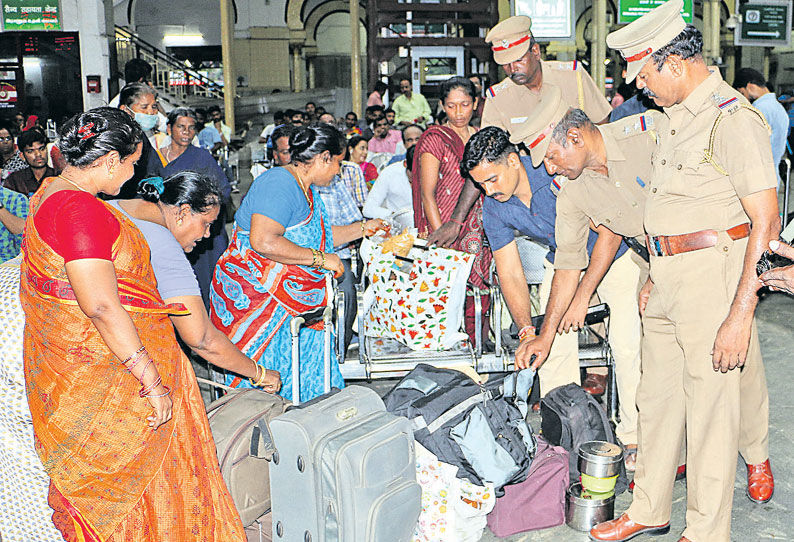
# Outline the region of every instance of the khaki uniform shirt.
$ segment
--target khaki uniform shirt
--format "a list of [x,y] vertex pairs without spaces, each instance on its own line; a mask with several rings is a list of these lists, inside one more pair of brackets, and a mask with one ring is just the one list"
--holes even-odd
[[[611,111],[611,107],[590,76],[578,62],[541,61],[543,80],[543,84],[549,83],[559,87],[562,94],[562,101],[572,107],[582,109],[593,122],[599,122],[608,116]],[[513,125],[524,123],[539,102],[539,92],[533,92],[525,86],[516,84],[508,77],[487,90],[485,106],[480,127],[495,126],[511,132]]]
[[[762,116],[736,91],[723,81],[718,71],[714,71],[682,103],[665,109],[667,119],[662,118],[659,128],[660,144],[652,159],[654,172],[645,212],[645,230],[650,235],[679,235],[709,229],[723,231],[749,221],[739,199],[766,189],[775,189],[777,184],[768,131]],[[720,114],[722,115],[711,144],[713,128]]]
[[591,220],[595,226],[604,225],[618,235],[636,238],[645,245],[643,222],[644,211],[652,174],[651,157],[657,145],[656,125],[664,114],[651,110],[643,114],[630,116],[610,124],[597,126],[605,145],[608,175],[606,176],[591,169],[584,169],[579,177],[573,181],[558,176],[558,182],[562,187],[557,200],[557,212],[555,230],[557,249],[555,259],[555,269],[583,269],[588,266],[587,243]]

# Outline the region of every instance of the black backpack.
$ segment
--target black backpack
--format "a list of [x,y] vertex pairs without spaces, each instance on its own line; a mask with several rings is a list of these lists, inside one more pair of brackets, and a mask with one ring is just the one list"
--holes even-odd
[[399,384],[384,397],[385,408],[391,413],[407,417],[412,421],[415,439],[440,460],[458,467],[457,476],[480,486],[492,481],[498,492],[504,484],[522,482],[528,475],[536,444],[531,428],[525,421],[527,396],[535,373],[527,370],[498,377],[493,376],[482,386],[460,371],[439,368],[419,363]]
[[[569,470],[571,483],[578,482],[580,477],[578,466],[578,450],[583,443],[596,440],[619,444],[604,409],[594,397],[575,384],[573,383],[552,389],[540,402],[542,419],[541,426],[543,437],[553,445],[561,446],[569,452]],[[621,493],[629,486],[624,466],[622,462],[615,490],[616,495]]]

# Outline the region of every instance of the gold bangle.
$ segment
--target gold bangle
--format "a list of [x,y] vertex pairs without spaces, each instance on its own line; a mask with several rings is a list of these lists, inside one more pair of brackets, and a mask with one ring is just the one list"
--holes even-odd
[[255,362],[254,361],[255,369],[255,374],[253,377],[249,378],[249,382],[250,382],[252,386],[256,386],[258,381],[260,377],[260,372],[261,366]]
[[362,234],[362,238],[365,237],[366,237],[365,220],[362,220],[360,223]]
[[267,371],[263,366],[259,365],[257,366],[262,369],[261,370],[261,376],[257,381],[255,385],[258,387],[263,387],[264,384],[267,377]]
[[311,267],[315,268],[320,267],[319,260],[320,262],[320,257],[319,252],[321,252],[315,249],[311,248],[310,249],[310,250],[312,254],[312,262]]
[[326,264],[325,253],[321,251],[318,251],[319,254],[321,258],[321,263],[320,267],[324,269]]

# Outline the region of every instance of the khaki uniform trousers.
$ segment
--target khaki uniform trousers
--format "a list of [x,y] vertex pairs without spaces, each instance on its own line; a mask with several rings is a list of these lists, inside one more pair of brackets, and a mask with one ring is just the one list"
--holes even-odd
[[[746,363],[742,371],[716,372],[712,369],[711,352],[717,331],[729,312],[741,274],[747,239],[733,241],[722,231],[715,247],[669,257],[653,257],[651,264],[651,276],[654,286],[643,320],[642,374],[636,397],[639,413],[638,429],[639,445],[633,502],[627,512],[632,521],[647,525],[663,524],[670,520],[673,486],[681,448],[686,437],[687,465],[687,504],[685,537],[694,542],[730,542],[730,526],[734,484],[741,425],[747,434],[743,438],[753,441],[751,453],[760,453],[760,445],[765,447],[768,422],[768,409],[764,374],[755,326]],[[750,400],[755,401],[755,412],[751,415]],[[752,432],[749,425],[764,426]],[[740,410],[746,413],[744,422]]]
[[[640,377],[641,325],[638,307],[637,290],[640,279],[645,277],[639,265],[635,262],[631,250],[615,260],[597,288],[599,299],[610,306],[609,341],[614,359],[619,402],[620,421],[616,429],[616,435],[625,444],[637,443],[637,411],[635,403],[635,395]],[[581,384],[578,354],[578,335],[575,331],[556,336],[548,357],[539,370],[541,395],[545,396],[549,391],[559,386],[571,383]],[[554,270],[552,265],[546,261],[546,271],[540,289],[541,310],[545,312],[550,293]]]

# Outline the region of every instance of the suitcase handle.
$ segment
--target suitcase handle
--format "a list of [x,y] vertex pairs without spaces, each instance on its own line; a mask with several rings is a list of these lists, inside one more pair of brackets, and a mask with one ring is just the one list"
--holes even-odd
[[302,409],[310,407],[319,402],[340,392],[341,391],[339,388],[333,387],[328,393],[321,395],[310,400],[304,403],[290,405],[286,410],[286,412],[298,409]]

